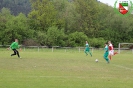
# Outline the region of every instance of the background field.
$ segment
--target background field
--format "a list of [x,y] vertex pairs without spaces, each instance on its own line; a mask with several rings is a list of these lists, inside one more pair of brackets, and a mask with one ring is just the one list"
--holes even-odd
[[[0,49],[0,88],[132,88],[133,86],[133,54],[129,51],[124,51],[120,54],[117,55],[113,57],[112,61],[108,65],[106,62],[103,58],[103,50],[94,50],[93,53],[93,57],[87,56],[86,57],[83,51],[79,52],[77,51],[79,50],[71,49],[73,50],[70,49],[66,52],[64,49],[54,50],[54,52],[51,52],[51,49],[45,49],[38,52],[37,49],[32,49],[34,50],[29,49],[24,51],[20,51],[20,56],[21,54],[22,59],[17,58],[17,56],[11,57],[10,58],[10,54],[14,52],[10,51],[12,50],[8,51],[4,49]],[[95,59],[99,59],[98,63],[95,62]]]

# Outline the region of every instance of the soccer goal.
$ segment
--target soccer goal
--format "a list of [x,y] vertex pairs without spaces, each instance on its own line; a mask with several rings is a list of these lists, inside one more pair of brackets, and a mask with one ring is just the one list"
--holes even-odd
[[118,52],[121,53],[123,52],[128,53],[132,53],[133,55],[133,43],[119,43],[118,48]]

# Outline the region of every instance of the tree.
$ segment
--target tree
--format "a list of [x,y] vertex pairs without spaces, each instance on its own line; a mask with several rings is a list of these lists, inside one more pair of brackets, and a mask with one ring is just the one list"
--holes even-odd
[[19,15],[15,17],[15,16],[8,20],[6,24],[6,28],[4,32],[4,34],[7,34],[3,37],[5,37],[7,41],[11,42],[14,41],[15,38],[18,38],[20,41],[21,42],[26,39],[29,38],[31,38],[33,34],[34,31],[30,29],[29,30],[29,26],[27,22],[27,18],[24,14],[20,13]]
[[61,29],[61,30],[54,26],[53,27],[49,27],[47,33],[46,43],[45,44],[49,46],[64,46],[65,45],[65,41],[63,41],[65,37],[64,30],[65,29]]
[[34,24],[38,24],[40,27],[39,31],[40,30],[44,30],[46,32],[48,28],[56,24],[57,19],[56,18],[57,11],[56,11],[52,2],[53,1],[45,0],[31,0],[32,7],[32,11],[28,14],[28,16],[30,19],[34,19],[36,23]]
[[88,38],[83,32],[75,32],[68,35],[67,47],[68,46],[74,47],[77,46],[83,46],[86,40],[87,42]]
[[90,45],[96,48],[100,48],[105,46],[103,45],[107,42],[104,38],[98,37],[100,38],[89,38],[88,41]]
[[82,31],[89,37],[95,37],[97,35],[98,29],[98,20],[97,22],[99,10],[98,7],[98,3],[96,1],[92,0],[74,0],[75,2],[77,14],[78,12],[80,15],[80,16],[77,21],[76,24],[78,25],[76,26],[78,31]]
[[41,31],[37,31],[35,34],[35,36],[34,36],[36,41],[41,45],[43,45],[43,46],[47,44],[46,42],[47,40],[47,34],[45,32]]
[[6,28],[6,24],[9,20],[10,19],[13,17],[11,14],[10,10],[6,8],[2,8],[0,14],[0,40],[2,41],[0,41],[2,44],[3,46],[6,42],[7,45],[8,39],[8,38],[4,36],[8,36],[8,34],[5,34]]

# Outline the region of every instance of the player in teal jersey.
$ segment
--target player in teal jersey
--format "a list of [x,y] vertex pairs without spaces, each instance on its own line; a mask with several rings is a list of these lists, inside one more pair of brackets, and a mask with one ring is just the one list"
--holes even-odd
[[[19,58],[21,58],[17,49],[19,48],[18,41],[18,39],[15,39],[15,42],[12,43],[8,49],[9,51],[10,47],[14,52],[14,54],[11,54],[11,56],[18,55]],[[20,49],[21,49],[21,48],[20,47]]]
[[85,53],[87,57],[88,53],[88,51],[91,56],[92,58],[92,54],[91,54],[88,42],[86,41]]
[[108,53],[109,55],[108,43],[105,43],[105,49],[104,47],[105,52],[103,58],[104,56],[104,58],[107,62],[108,64],[109,62]]

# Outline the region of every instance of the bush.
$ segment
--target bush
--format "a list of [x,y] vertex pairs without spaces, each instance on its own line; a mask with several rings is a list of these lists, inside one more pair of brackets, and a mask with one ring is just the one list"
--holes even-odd
[[23,45],[26,46],[39,46],[39,45],[35,40],[31,39],[27,39],[23,41]]
[[58,29],[58,28],[54,26],[49,28],[48,28],[46,41],[46,45],[51,46],[63,46],[65,43],[65,41],[63,41],[65,37],[64,30],[65,29]]
[[74,47],[77,46],[82,46],[86,43],[84,42],[88,40],[88,39],[86,35],[82,32],[75,32],[68,35],[67,47],[68,46]]
[[106,41],[102,38],[91,38],[93,39],[89,39],[88,43],[92,46],[96,48],[99,48],[104,47],[105,42],[108,42]]

